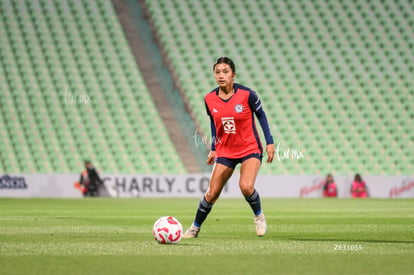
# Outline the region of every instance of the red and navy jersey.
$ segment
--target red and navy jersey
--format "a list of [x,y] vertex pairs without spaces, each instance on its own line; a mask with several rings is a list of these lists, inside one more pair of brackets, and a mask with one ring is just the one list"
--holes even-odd
[[224,100],[219,97],[219,89],[218,87],[205,96],[205,102],[207,113],[210,117],[211,122],[212,140],[212,145],[211,149],[216,152],[216,157],[223,157],[235,159],[244,157],[253,153],[258,153],[262,154],[263,150],[255,123],[254,114],[256,114],[264,133],[267,144],[273,144],[273,139],[269,127],[266,116],[263,110],[261,102],[256,93],[249,88],[236,83],[234,85],[234,93],[229,99]]

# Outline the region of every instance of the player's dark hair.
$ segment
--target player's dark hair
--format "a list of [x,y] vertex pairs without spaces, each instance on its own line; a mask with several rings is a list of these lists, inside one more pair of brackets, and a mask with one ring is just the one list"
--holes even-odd
[[236,73],[235,64],[232,59],[231,59],[227,57],[219,57],[216,61],[213,66],[213,72],[214,70],[216,65],[219,64],[224,63],[228,65],[229,65],[232,70],[233,73]]

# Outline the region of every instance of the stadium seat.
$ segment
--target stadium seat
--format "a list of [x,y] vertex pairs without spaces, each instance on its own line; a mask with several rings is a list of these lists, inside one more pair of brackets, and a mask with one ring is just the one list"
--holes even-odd
[[[205,93],[214,87],[211,71],[211,65],[216,57],[227,55],[235,60],[238,72],[236,80],[255,89],[262,98],[276,142],[280,142],[287,148],[303,147],[305,158],[300,160],[290,160],[262,166],[262,174],[310,174],[332,172],[345,175],[357,172],[375,175],[410,175],[414,159],[412,149],[404,150],[404,143],[414,140],[414,133],[411,129],[414,110],[410,105],[414,97],[413,83],[412,50],[413,23],[410,19],[414,13],[411,1],[321,1],[232,1],[224,2],[203,0],[199,1],[184,0],[180,1],[145,0],[145,4],[163,48],[201,129],[205,133],[209,133],[209,122],[205,114],[202,99]],[[224,8],[227,13],[220,24],[205,15],[220,15]],[[403,158],[407,161],[397,161],[395,156]],[[404,93],[397,83],[404,85]],[[391,147],[393,153],[383,150]],[[226,33],[221,32],[226,25]]]
[[[101,172],[144,173],[184,173],[185,169],[172,144],[150,97],[141,75],[136,66],[112,5],[110,1],[102,2],[47,0],[35,1],[21,0],[0,2],[0,36],[2,48],[0,59],[1,67],[0,74],[2,98],[8,107],[1,110],[1,128],[6,130],[1,139],[2,159],[0,169],[5,172],[22,173],[49,173],[53,172],[68,173],[78,173],[83,167],[83,160],[89,158],[96,164]],[[80,96],[88,96],[91,102],[87,104],[80,102]],[[151,160],[157,155],[157,163]]]

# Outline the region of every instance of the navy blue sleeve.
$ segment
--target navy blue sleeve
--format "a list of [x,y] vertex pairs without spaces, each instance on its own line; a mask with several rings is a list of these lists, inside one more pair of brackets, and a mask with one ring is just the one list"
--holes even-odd
[[211,135],[212,137],[211,147],[211,151],[215,151],[217,149],[215,148],[216,142],[216,129],[213,118],[210,116]]
[[254,91],[251,91],[249,97],[248,102],[249,100],[249,105],[251,109],[255,114],[258,119],[264,134],[266,140],[266,144],[269,145],[270,144],[274,144],[273,138],[271,134],[270,129],[266,115],[262,107],[262,103],[257,95]]
[[216,150],[215,146],[216,142],[216,129],[213,118],[210,112],[206,102],[205,103],[206,111],[210,119],[211,135],[211,141],[212,139],[211,146],[211,151],[215,151]]

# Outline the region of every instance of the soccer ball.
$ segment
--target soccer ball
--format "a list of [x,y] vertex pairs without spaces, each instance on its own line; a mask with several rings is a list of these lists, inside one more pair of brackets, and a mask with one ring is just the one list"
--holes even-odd
[[175,218],[170,216],[164,216],[160,218],[154,223],[153,230],[153,234],[154,238],[158,243],[163,244],[174,244],[178,243],[181,239],[183,232],[182,226],[180,222]]

